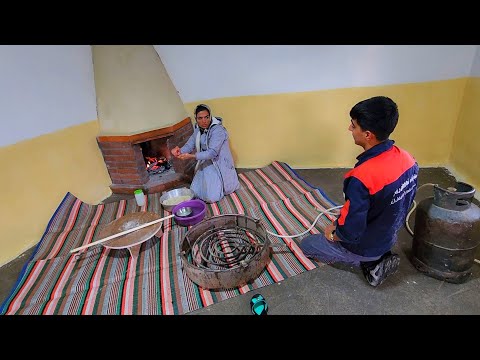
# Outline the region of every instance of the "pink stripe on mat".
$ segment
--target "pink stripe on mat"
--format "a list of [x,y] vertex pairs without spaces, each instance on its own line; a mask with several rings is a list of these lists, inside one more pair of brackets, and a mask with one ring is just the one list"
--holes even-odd
[[254,193],[255,196],[257,200],[258,201],[262,204],[263,203],[265,203],[265,201],[262,196],[258,193],[253,184],[246,176],[245,173],[241,173],[243,174],[239,174],[240,179],[242,179],[252,193]]
[[75,262],[75,257],[73,254],[69,259],[65,268],[62,272],[60,278],[57,282],[51,295],[51,299],[47,303],[43,314],[49,315],[54,313],[55,308],[60,299],[61,294],[66,283],[74,268]]
[[79,210],[82,203],[79,199],[77,199],[74,204],[66,225],[65,229],[60,235],[56,243],[49,256],[48,257],[49,259],[53,258],[58,255],[58,254],[60,250],[64,244],[64,242],[67,237],[72,229],[75,222],[76,221]]
[[272,165],[276,169],[280,172],[285,176],[286,180],[290,181],[301,193],[305,194],[308,192],[304,187],[300,185],[296,179],[292,178],[292,177],[285,169],[283,165],[282,165],[278,162],[273,162]]
[[122,305],[123,305],[121,315],[129,315],[133,314],[133,301],[134,291],[135,271],[138,257],[130,257],[129,259],[128,266],[127,270],[126,283],[124,287],[124,291]]
[[12,314],[16,312],[16,311],[20,309],[21,303],[28,292],[35,284],[36,279],[39,275],[42,269],[45,265],[45,261],[41,262],[37,262],[34,266],[23,285],[20,289],[17,294],[11,302],[10,308],[8,309],[8,313]]
[[161,262],[161,266],[160,270],[161,274],[161,285],[162,307],[162,313],[168,315],[173,315],[174,313],[172,303],[172,293],[170,285],[169,265],[168,256],[168,232],[165,232],[162,237],[161,242],[161,251],[160,256]]
[[262,170],[258,169],[254,171],[256,171],[267,183],[269,185],[270,185],[279,196],[280,199],[285,200],[287,199],[287,197],[278,186],[271,181]]
[[[93,314],[93,309],[95,304],[96,298],[96,294],[95,290],[100,286],[101,273],[108,256],[101,256],[98,265],[95,269],[93,277],[91,282],[91,286],[87,294],[85,302],[82,313],[82,315],[88,315]],[[110,250],[104,248],[102,252],[106,253]]]

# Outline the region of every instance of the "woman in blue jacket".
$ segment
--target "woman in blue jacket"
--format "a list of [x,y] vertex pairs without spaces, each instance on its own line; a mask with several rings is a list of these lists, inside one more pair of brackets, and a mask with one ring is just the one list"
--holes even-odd
[[172,154],[176,157],[183,160],[190,159],[196,159],[197,163],[195,169],[195,174],[190,187],[195,193],[196,197],[210,203],[218,201],[227,195],[238,189],[240,185],[229,146],[229,141],[228,134],[222,123],[222,118],[212,116],[210,108],[204,104],[199,104],[195,109],[195,116],[196,122],[193,133],[184,145],[180,148],[177,146],[171,150]]

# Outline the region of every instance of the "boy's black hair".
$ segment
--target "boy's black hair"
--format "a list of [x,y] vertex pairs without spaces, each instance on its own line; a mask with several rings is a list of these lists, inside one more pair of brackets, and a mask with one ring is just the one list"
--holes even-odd
[[398,122],[399,114],[397,105],[393,100],[385,96],[377,96],[361,101],[353,106],[350,112],[351,119],[355,119],[360,127],[373,133],[379,141],[385,141],[394,130]]

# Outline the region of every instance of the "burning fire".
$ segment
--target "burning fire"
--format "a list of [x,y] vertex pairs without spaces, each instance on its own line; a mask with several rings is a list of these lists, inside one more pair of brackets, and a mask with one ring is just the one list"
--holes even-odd
[[167,160],[166,157],[151,157],[145,156],[146,162],[146,166],[147,172],[154,174],[160,173],[169,169],[170,169],[170,165]]

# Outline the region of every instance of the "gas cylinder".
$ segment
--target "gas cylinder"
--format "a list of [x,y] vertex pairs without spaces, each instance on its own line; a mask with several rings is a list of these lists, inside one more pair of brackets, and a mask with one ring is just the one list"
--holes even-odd
[[470,277],[475,258],[475,252],[480,240],[480,208],[472,203],[475,192],[475,188],[465,182],[457,182],[454,187],[445,189],[437,185],[434,186],[433,197],[426,198],[419,203],[416,210],[411,260],[416,269],[431,277],[453,283],[463,283]]

